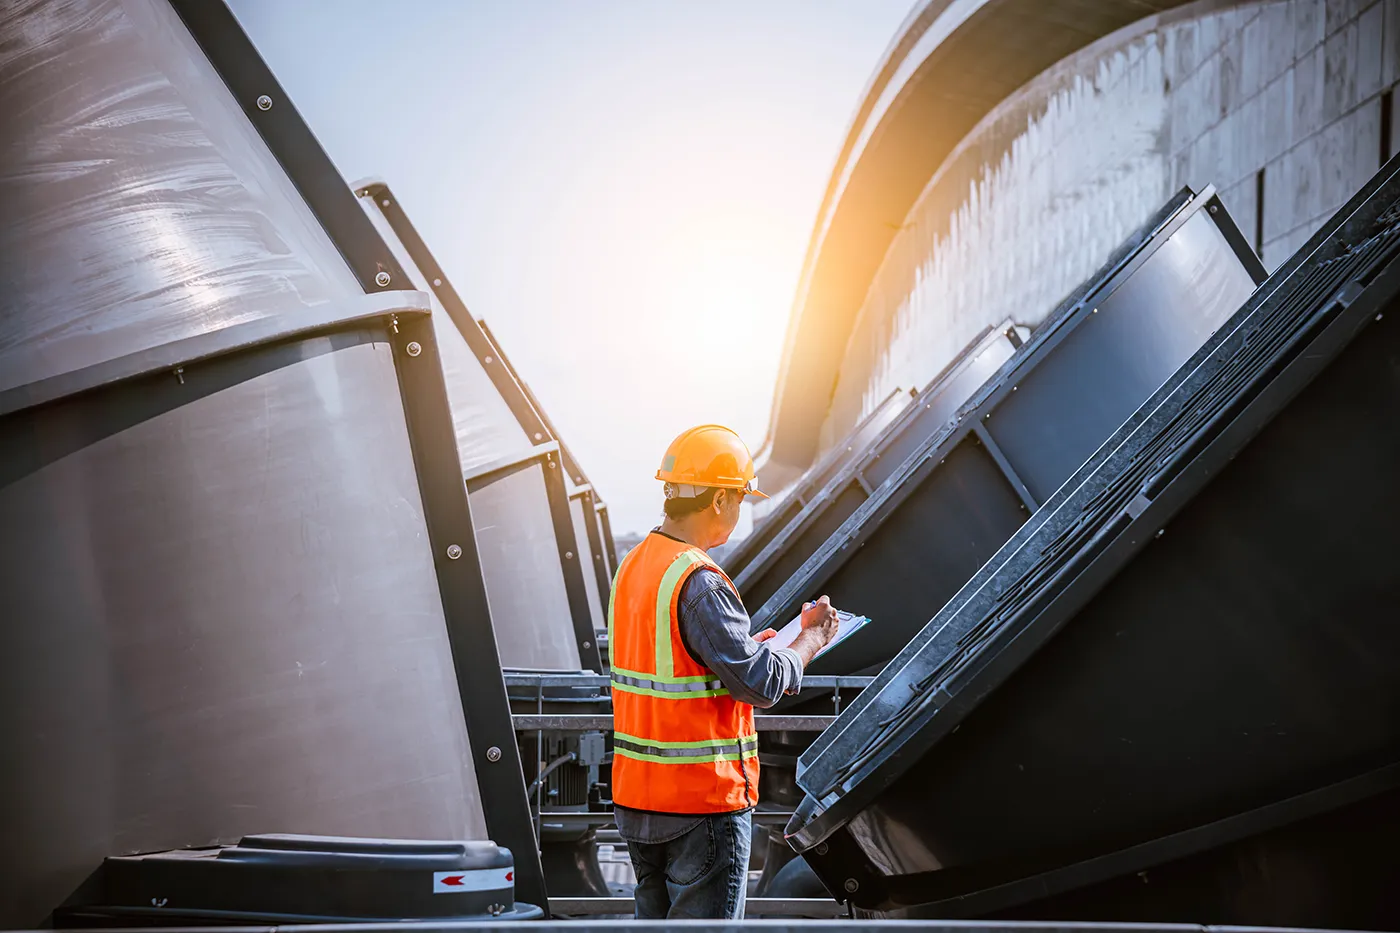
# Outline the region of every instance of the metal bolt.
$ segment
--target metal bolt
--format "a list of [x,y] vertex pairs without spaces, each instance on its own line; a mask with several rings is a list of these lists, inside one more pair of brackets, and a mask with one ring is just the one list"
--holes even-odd
[[591,641],[584,641],[582,645],[584,649],[589,649],[593,646]]
[[573,559],[574,555],[572,551],[565,551],[565,559]]
[[173,371],[180,385],[185,383],[183,367],[178,367]]
[[487,364],[491,364],[493,362],[493,358],[489,355],[484,358],[484,362]]
[[260,95],[255,102],[259,110],[264,111],[270,110],[273,105],[273,102],[271,97],[267,95]]
[[422,351],[421,345],[416,341],[411,341],[407,344],[406,351],[410,357],[416,357],[420,355]]
[[380,270],[375,277],[376,284],[381,287],[387,287],[391,281],[391,277],[389,272]]
[[458,544],[453,544],[448,546],[446,553],[450,560],[458,560],[462,555],[462,549]]
[[1165,533],[1165,528],[1158,530],[1155,536],[1157,538],[1161,538]]
[[539,432],[535,432],[533,436],[536,441],[541,441],[543,435]]
[[853,878],[847,878],[843,886],[846,892],[851,893],[855,893],[859,887],[857,880]]
[[500,748],[496,746],[491,746],[486,751],[486,756],[487,760],[494,763],[499,761],[502,756],[502,752]]
[[389,206],[390,202],[387,198],[381,201],[381,205],[385,207]]
[[436,278],[432,280],[435,287],[439,287],[443,284],[441,278]]
[[829,845],[823,842],[818,845],[815,850],[817,855],[822,856],[826,855],[829,850]]
[[1208,209],[1211,214],[1215,214],[1218,213],[1219,207],[1216,203],[1210,204]]
[[548,461],[548,465],[550,469],[557,469],[557,465],[552,459]]

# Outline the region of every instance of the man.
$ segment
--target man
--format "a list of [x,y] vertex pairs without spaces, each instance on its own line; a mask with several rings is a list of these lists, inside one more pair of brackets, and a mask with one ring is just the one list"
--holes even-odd
[[743,918],[751,838],[751,812],[758,802],[758,750],[752,708],[766,708],[799,689],[803,669],[836,634],[837,618],[826,596],[803,607],[801,633],[788,648],[773,650],[763,643],[776,633],[771,629],[750,637],[750,619],[731,581],[708,556],[707,551],[725,543],[736,526],[745,496],[759,496],[751,454],[733,430],[708,424],[684,432],[669,447],[656,478],[665,482],[665,521],[626,555],[615,577],[608,617],[615,729],[612,783],[618,830],[626,841],[637,876],[636,918]]

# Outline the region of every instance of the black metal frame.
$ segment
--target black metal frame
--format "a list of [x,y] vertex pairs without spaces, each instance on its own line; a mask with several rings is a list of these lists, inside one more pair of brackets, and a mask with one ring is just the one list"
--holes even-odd
[[427,280],[424,284],[434,293],[493,383],[521,427],[534,444],[554,442],[559,444],[564,465],[575,485],[589,485],[589,480],[527,383],[515,368],[484,320],[478,320],[472,314],[386,182],[377,180],[357,188],[357,195],[372,198],[417,267]]
[[583,669],[596,673],[602,670],[599,653],[580,560],[576,559],[574,530],[565,480],[561,474],[560,457],[557,443],[551,442],[535,446],[528,454],[503,463],[489,465],[466,476],[469,493],[473,485],[507,476],[537,463],[543,464],[542,472],[546,488],[558,558],[565,582],[571,620]]
[[1156,240],[1166,240],[1204,207],[1248,273],[1258,283],[1266,276],[1261,263],[1238,232],[1212,187],[1196,195],[1185,189],[1171,200],[1155,222],[1123,246],[1106,267],[1061,304],[1044,325],[960,412],[957,423],[932,437],[914,453],[858,511],[755,613],[755,628],[771,625],[845,564],[958,445],[971,436],[990,453],[1008,487],[1021,499],[1028,515],[1044,504],[1032,498],[1027,482],[1014,471],[994,443],[988,448],[989,433],[981,426],[1007,397],[1017,390],[1018,382],[1075,330],[1075,326],[1095,311],[1095,300],[1110,295],[1155,253],[1143,247]]
[[[547,894],[481,570],[439,353],[430,318],[403,321],[391,337],[409,434],[462,705],[468,729],[487,828],[494,840],[513,851],[520,899],[547,908]],[[171,4],[367,293],[409,287],[409,279],[302,118],[227,6],[202,0],[171,0]],[[447,555],[453,543],[462,550],[458,560]],[[408,344],[417,343],[419,352],[409,357]],[[261,97],[269,98],[272,106],[259,107]]]
[[[1011,343],[1013,354],[1022,344],[1011,321],[1007,320],[1000,329],[985,328],[965,347],[914,397],[913,401],[860,452],[815,493],[807,490],[799,508],[783,525],[765,533],[768,539],[746,562],[745,566],[734,568],[731,574],[742,592],[747,592],[766,576],[775,562],[828,510],[851,481],[858,483],[867,497],[871,497],[879,483],[872,484],[867,478],[866,472],[884,456],[892,443],[903,438],[920,416],[922,407],[928,406],[930,397],[937,398],[949,382],[962,375],[969,366],[1003,339]],[[999,463],[1005,473],[1011,469],[1002,456]],[[1027,494],[1022,501],[1032,510]],[[1018,478],[1013,484],[1024,490]]]
[[[1367,327],[1380,320],[1383,303],[1400,291],[1400,257],[1385,261],[1363,289],[1348,270],[1333,293],[1321,293],[1312,309],[1231,395],[1209,419],[1168,453],[1143,461],[1144,475],[1114,479],[1107,489],[1080,484],[1098,471],[1137,461],[1141,445],[1167,429],[1173,414],[1164,400],[1206,381],[1267,334],[1272,301],[1304,264],[1353,258],[1352,230],[1364,233],[1390,205],[1370,202],[1386,186],[1400,185],[1400,158],[1380,173],[1222,327],[1056,495],[1042,514],[1053,513],[1042,525],[1025,529],[1002,549],[1008,560],[994,560],[927,626],[926,636],[906,649],[805,757],[801,785],[810,795],[802,817],[789,827],[794,844],[805,851],[819,845],[923,754],[958,727],[972,709],[1083,606],[1189,502]],[[1024,585],[1016,577],[1028,571],[1022,560],[1045,558],[1072,534],[1084,542],[1081,550]],[[957,639],[955,654],[919,660],[931,640]],[[850,727],[863,714],[878,715],[880,727],[876,740]],[[1118,511],[1101,513],[1120,498],[1140,478],[1142,490]],[[1268,812],[1290,813],[1286,806]]]

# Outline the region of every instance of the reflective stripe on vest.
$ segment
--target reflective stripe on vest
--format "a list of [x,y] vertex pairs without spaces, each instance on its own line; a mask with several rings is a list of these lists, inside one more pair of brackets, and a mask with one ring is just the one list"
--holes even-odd
[[686,742],[669,742],[641,739],[621,733],[614,732],[614,754],[641,760],[665,764],[701,763],[719,761],[735,761],[758,756],[757,735],[751,735],[736,739],[723,739]]

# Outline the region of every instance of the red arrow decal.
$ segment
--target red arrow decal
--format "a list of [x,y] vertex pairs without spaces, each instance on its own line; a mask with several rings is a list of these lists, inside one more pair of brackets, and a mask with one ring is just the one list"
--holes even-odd
[[455,876],[449,876],[441,879],[442,884],[450,886],[459,886],[463,885],[463,875],[457,875]]
[[509,882],[513,882],[513,872],[506,872],[505,880]]

